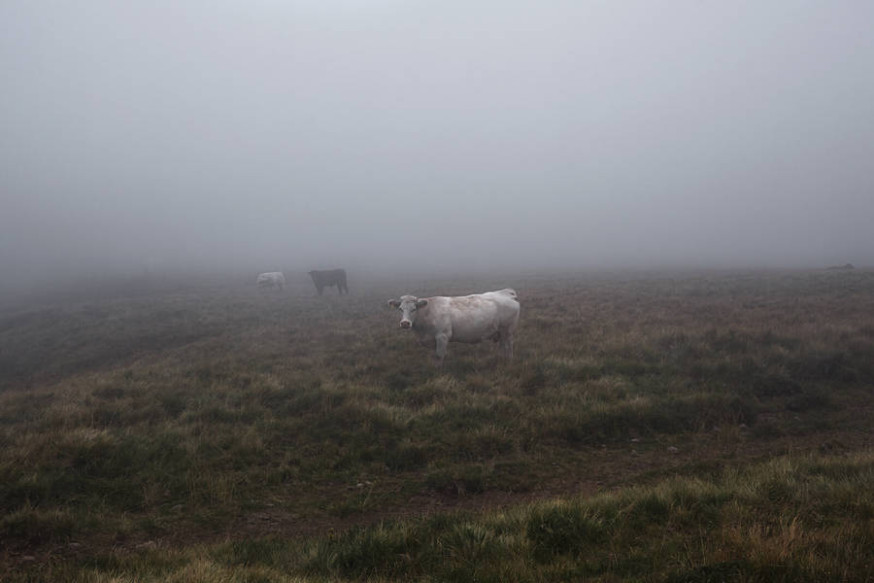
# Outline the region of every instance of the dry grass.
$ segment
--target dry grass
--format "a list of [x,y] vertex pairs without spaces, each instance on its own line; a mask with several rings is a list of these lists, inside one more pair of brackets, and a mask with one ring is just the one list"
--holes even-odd
[[[870,536],[870,516],[858,526],[812,523],[800,510],[780,509],[775,524],[738,518],[756,509],[741,497],[749,476],[731,486],[738,519],[720,519],[718,533],[666,498],[659,488],[703,488],[696,496],[724,486],[710,481],[720,467],[736,468],[786,452],[845,454],[870,443],[874,377],[874,273],[597,274],[422,282],[404,286],[373,281],[345,297],[315,297],[307,287],[269,294],[231,284],[159,291],[146,295],[6,309],[0,316],[0,491],[2,560],[24,573],[52,573],[55,579],[113,580],[115,571],[182,580],[286,580],[290,577],[428,575],[427,557],[411,571],[396,561],[390,544],[387,563],[356,571],[288,550],[299,535],[324,535],[385,518],[567,494],[647,486],[642,504],[680,530],[667,550],[656,545],[663,525],[649,533],[638,557],[618,559],[617,523],[588,530],[606,550],[597,573],[637,577],[656,567],[664,576],[724,563],[736,580],[755,580],[760,565],[787,564],[784,577],[851,570],[848,580],[865,571],[832,557]],[[509,286],[519,291],[523,310],[515,361],[504,363],[493,345],[451,345],[444,369],[433,369],[427,351],[398,329],[396,314],[383,308],[385,299],[402,293],[465,293]],[[537,545],[537,529],[522,537],[525,519],[517,517],[514,535],[489,527],[494,518],[454,520],[438,554],[461,566],[484,564],[491,579],[527,572],[530,580],[561,579],[581,565],[577,555]],[[226,538],[259,548],[254,564],[226,565],[209,558],[215,550],[166,551]],[[855,482],[832,481],[826,496],[850,505],[864,499]],[[279,540],[271,553],[289,564],[285,570],[263,563],[264,541]],[[775,480],[791,491],[798,486],[789,473]],[[656,560],[668,550],[684,558],[668,564]],[[375,538],[408,540],[390,528]],[[510,552],[517,563],[491,559]]]

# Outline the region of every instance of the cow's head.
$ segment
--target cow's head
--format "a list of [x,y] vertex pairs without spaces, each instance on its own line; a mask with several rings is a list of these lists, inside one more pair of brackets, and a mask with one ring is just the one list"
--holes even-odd
[[402,317],[400,323],[400,327],[406,329],[412,328],[416,318],[416,313],[418,309],[423,308],[428,305],[428,299],[419,299],[414,296],[408,295],[404,295],[398,300],[392,299],[387,302],[390,307],[396,308],[402,312]]

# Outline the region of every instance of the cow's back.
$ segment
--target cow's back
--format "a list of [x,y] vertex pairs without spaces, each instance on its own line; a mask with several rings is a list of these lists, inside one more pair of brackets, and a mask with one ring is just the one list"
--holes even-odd
[[310,271],[309,273],[314,281],[319,284],[326,285],[336,285],[339,283],[345,284],[346,280],[346,273],[344,269],[335,269],[333,270],[325,270],[317,271],[319,270]]
[[519,312],[519,305],[515,298],[502,292],[489,292],[456,297],[441,297],[429,298],[429,317],[436,328],[450,333],[452,341],[463,342],[477,342],[492,337],[501,330],[510,327],[515,327]]
[[510,300],[514,301],[518,303],[518,298],[517,294],[515,290],[511,288],[506,288],[501,290],[486,292],[478,294],[487,297],[491,297],[500,300]]

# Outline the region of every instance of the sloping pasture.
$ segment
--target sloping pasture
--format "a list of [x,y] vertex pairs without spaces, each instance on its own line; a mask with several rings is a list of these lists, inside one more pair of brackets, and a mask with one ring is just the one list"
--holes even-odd
[[[861,485],[870,477],[874,388],[874,272],[533,273],[484,278],[350,281],[352,295],[317,297],[309,286],[292,284],[285,292],[259,290],[231,279],[90,300],[57,298],[3,308],[0,319],[0,558],[10,580],[272,580],[396,578],[539,580],[648,578],[655,580],[768,580],[765,565],[776,564],[776,579],[811,580],[840,571],[849,580],[872,576],[860,551],[874,547],[874,503]],[[523,309],[515,360],[505,363],[494,345],[451,345],[444,368],[433,368],[429,352],[396,326],[398,317],[384,302],[401,294],[459,294],[511,286],[518,291]]]

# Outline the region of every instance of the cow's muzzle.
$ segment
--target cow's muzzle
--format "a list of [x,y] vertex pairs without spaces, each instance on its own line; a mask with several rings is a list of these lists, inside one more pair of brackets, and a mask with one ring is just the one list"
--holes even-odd
[[411,328],[412,324],[412,322],[407,320],[402,320],[400,323],[400,327],[406,329],[407,329]]

